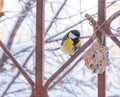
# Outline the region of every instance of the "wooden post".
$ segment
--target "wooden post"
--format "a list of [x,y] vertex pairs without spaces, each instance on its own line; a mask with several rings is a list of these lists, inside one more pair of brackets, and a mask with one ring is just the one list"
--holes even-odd
[[[107,1],[103,0],[98,0],[98,24],[101,25],[104,23],[105,19],[105,2]],[[105,71],[103,74],[99,74],[98,77],[98,97],[105,97],[106,93],[105,92]],[[98,31],[96,35],[97,35],[98,38],[98,42],[99,40],[104,46],[105,44],[105,33]]]
[[43,66],[44,62],[43,58],[44,60],[43,55],[44,57],[43,53],[44,53],[43,47],[44,33],[43,34],[44,30],[44,0],[36,0],[36,4],[37,2],[36,7],[36,66],[35,71],[36,69],[35,80],[35,92],[34,97],[48,97],[44,95],[46,94],[43,88],[43,75],[44,77],[43,72]]

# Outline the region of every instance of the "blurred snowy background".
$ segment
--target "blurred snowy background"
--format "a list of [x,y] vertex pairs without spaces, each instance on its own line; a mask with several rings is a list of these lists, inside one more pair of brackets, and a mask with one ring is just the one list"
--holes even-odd
[[[58,49],[61,44],[61,39],[69,30],[74,29],[78,29],[81,33],[83,43],[85,43],[92,34],[93,32],[92,27],[86,19],[85,14],[87,13],[93,16],[97,21],[97,0],[45,0],[45,35],[44,39],[45,43],[44,44],[45,53],[44,76],[45,74],[44,81],[45,81],[64,63],[67,61],[70,56],[64,54]],[[35,69],[35,56],[33,52],[35,45],[35,35],[36,11],[35,13],[36,5],[36,0],[4,0],[3,10],[5,14],[4,16],[0,18],[0,38],[9,49],[14,56],[22,66],[24,66],[25,71],[30,75],[34,81]],[[54,86],[49,89],[49,97],[97,97],[97,74],[93,74],[85,65],[83,61],[80,61],[75,68]],[[4,95],[4,97],[29,97],[31,93],[31,87],[15,66],[9,59],[5,57],[2,49],[0,47],[0,97]],[[111,39],[107,37],[106,39],[106,43],[109,48],[110,65],[106,69],[106,97],[120,97],[120,50]],[[106,0],[106,19],[111,15],[120,9],[120,0]],[[114,34],[119,34],[118,37],[120,40],[120,17],[113,21],[111,28]]]

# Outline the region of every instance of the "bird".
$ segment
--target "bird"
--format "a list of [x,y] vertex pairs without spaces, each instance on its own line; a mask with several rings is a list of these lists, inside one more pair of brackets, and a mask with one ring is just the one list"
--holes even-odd
[[80,46],[81,48],[82,42],[81,44],[80,32],[77,30],[72,30],[70,31],[63,37],[61,45],[61,48],[60,48],[63,53],[66,54],[70,55],[71,56],[77,51]]

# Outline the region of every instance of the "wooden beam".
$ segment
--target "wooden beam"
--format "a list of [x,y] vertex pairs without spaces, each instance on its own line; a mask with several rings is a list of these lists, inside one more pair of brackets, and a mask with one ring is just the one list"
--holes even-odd
[[[98,0],[98,25],[102,25],[105,21],[105,5],[106,3],[105,2],[107,1],[103,0]],[[105,92],[105,72],[102,74],[98,74],[98,97],[105,97],[106,93]],[[105,45],[105,33],[98,31],[96,34],[97,38],[98,36],[98,41],[104,45]]]
[[44,0],[36,0],[36,4],[37,2],[36,7],[36,64],[35,71],[36,69],[35,76],[35,92],[34,97],[48,97],[44,95],[46,94],[45,93],[43,87],[43,75],[44,77],[43,72],[44,58],[43,59],[44,54],[43,56],[44,52],[43,46],[44,38],[44,32],[43,34],[44,30]]
[[112,32],[110,28],[110,26],[113,20],[120,16],[120,10],[119,10],[116,12],[108,18],[108,19],[105,23],[104,27],[104,31],[110,36],[114,36],[115,37],[110,37],[116,44],[120,49],[120,40],[116,37],[115,36]]

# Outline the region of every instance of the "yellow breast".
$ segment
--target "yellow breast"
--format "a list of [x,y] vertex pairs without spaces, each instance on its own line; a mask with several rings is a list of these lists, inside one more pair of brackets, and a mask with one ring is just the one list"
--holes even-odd
[[82,42],[80,40],[76,45],[77,49],[78,48],[82,45]]
[[65,54],[71,54],[72,53],[74,48],[72,39],[68,38],[65,40],[64,41],[61,47],[61,51]]

